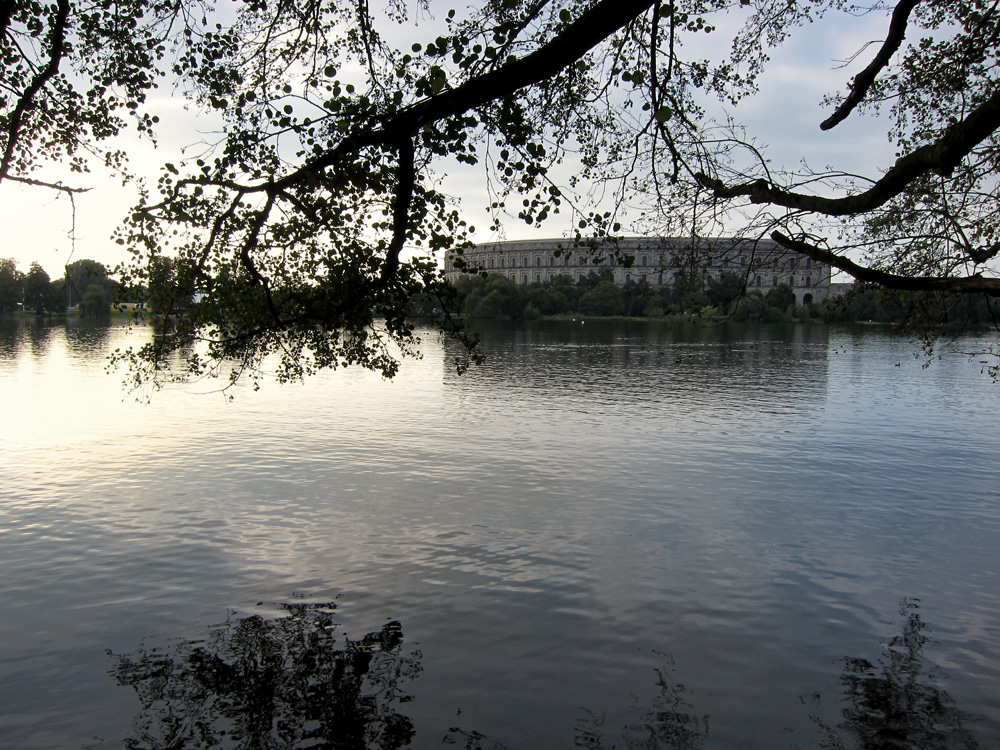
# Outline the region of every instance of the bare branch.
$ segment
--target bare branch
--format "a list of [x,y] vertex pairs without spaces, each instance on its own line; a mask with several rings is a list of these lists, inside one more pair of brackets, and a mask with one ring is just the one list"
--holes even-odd
[[394,280],[399,264],[399,256],[405,242],[409,223],[409,211],[412,200],[415,182],[415,154],[413,142],[409,137],[400,141],[398,148],[398,164],[397,187],[393,202],[393,234],[382,269],[381,277],[382,283],[390,283]]
[[873,60],[863,71],[856,76],[851,84],[851,92],[833,114],[820,125],[821,130],[829,130],[847,118],[850,114],[863,100],[878,74],[887,66],[892,56],[899,48],[904,38],[910,13],[920,0],[902,0],[893,11],[886,39]]
[[71,194],[77,194],[89,192],[90,188],[79,188],[66,186],[58,183],[52,183],[29,178],[6,175],[3,179],[32,186],[43,187]]
[[771,238],[787,249],[798,252],[819,262],[828,264],[849,274],[860,281],[876,284],[890,288],[907,291],[970,293],[981,293],[1000,298],[1000,279],[983,277],[979,275],[964,277],[916,277],[899,275],[860,265],[846,257],[822,248],[803,240],[793,239],[778,231],[771,233]]
[[1000,128],[1000,91],[997,91],[962,120],[950,126],[936,142],[928,144],[900,157],[892,167],[866,191],[839,198],[830,198],[791,192],[775,186],[764,180],[728,187],[722,181],[703,174],[696,175],[699,183],[712,191],[717,198],[726,199],[743,196],[749,198],[752,203],[773,205],[832,216],[841,216],[865,213],[878,208],[902,193],[919,177],[928,172],[949,175],[974,148]]

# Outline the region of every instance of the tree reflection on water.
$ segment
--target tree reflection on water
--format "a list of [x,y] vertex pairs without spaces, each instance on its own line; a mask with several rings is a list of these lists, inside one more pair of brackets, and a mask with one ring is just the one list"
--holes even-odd
[[400,623],[394,621],[358,640],[337,637],[332,604],[282,604],[288,615],[272,620],[255,615],[228,621],[214,630],[206,641],[181,644],[171,654],[155,649],[118,657],[111,672],[120,685],[134,687],[142,706],[125,747],[146,749],[232,747],[247,750],[278,748],[380,748],[387,750],[408,746],[414,732],[410,719],[396,711],[396,707],[410,698],[400,688],[420,671],[419,654],[402,655],[403,636]]
[[[120,685],[134,688],[142,704],[125,747],[149,749],[226,747],[247,750],[287,748],[397,749],[409,746],[415,732],[411,720],[397,711],[410,697],[400,687],[420,673],[420,652],[403,653],[402,625],[394,621],[358,640],[337,637],[333,603],[311,604],[281,604],[284,616],[272,619],[255,616],[231,619],[213,630],[207,640],[182,643],[168,653],[159,649],[141,650],[130,656],[116,656],[112,674]],[[820,731],[819,747],[829,750],[976,750],[979,746],[963,724],[970,719],[937,683],[943,676],[921,653],[930,640],[914,599],[902,603],[903,631],[891,640],[876,663],[857,657],[844,658],[842,721],[834,725],[813,716]],[[709,735],[708,715],[698,715],[687,700],[684,686],[670,678],[670,668],[656,669],[658,694],[641,716],[610,737],[604,731],[605,716],[585,709],[576,727],[574,747],[595,750],[628,749],[700,750]],[[503,750],[505,746],[480,733],[454,727],[441,742],[473,750]],[[659,655],[672,666],[669,655]]]
[[[671,679],[666,668],[657,668],[657,686],[660,692],[642,718],[626,726],[619,739],[609,740],[604,733],[605,716],[586,709],[575,727],[574,748],[594,750],[613,750],[620,747],[636,750],[641,749],[698,750],[708,733],[708,717],[695,715],[690,704],[684,699],[685,687]],[[504,746],[477,732],[468,732],[453,727],[444,739],[444,743],[460,746],[464,750],[507,750]]]
[[[698,750],[708,734],[708,715],[698,716],[684,697],[685,687],[671,679],[667,668],[656,668],[658,693],[647,713],[638,721],[630,723],[622,732],[621,739],[625,748],[668,748],[672,750]],[[586,710],[585,715],[577,725],[575,747],[596,750],[610,750],[617,747],[617,743],[608,744],[603,732],[604,717]],[[671,662],[669,655],[663,656]]]
[[979,746],[963,724],[972,717],[957,709],[951,696],[936,684],[944,675],[923,657],[923,649],[931,640],[925,632],[926,626],[918,612],[919,600],[903,600],[899,612],[905,619],[902,632],[891,640],[875,665],[864,658],[845,657],[841,682],[844,687],[843,721],[834,726],[816,719],[824,734],[821,747],[831,750],[857,749],[862,750],[975,750]]

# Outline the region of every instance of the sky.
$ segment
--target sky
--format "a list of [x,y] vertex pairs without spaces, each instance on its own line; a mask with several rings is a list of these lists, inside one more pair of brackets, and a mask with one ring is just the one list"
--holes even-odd
[[[774,51],[758,95],[742,103],[733,114],[749,126],[749,132],[769,146],[768,154],[775,162],[793,166],[805,159],[813,168],[834,165],[843,170],[869,173],[890,164],[895,150],[886,137],[887,124],[853,116],[829,133],[819,131],[819,123],[830,113],[819,104],[823,95],[844,90],[852,75],[865,66],[876,48],[870,46],[847,68],[842,64],[870,42],[882,39],[888,18],[882,13],[858,17],[840,16],[805,26],[795,31],[786,43]],[[90,189],[70,202],[63,194],[9,182],[0,183],[0,257],[13,257],[23,272],[36,260],[56,279],[67,262],[88,258],[112,266],[126,259],[126,252],[110,240],[111,233],[138,199],[134,186],[122,186],[120,181],[97,168],[87,175],[65,175],[55,167],[38,176]],[[163,163],[176,160],[181,149],[196,150],[216,126],[186,107],[183,100],[162,87],[151,97],[150,106],[160,117],[156,146],[128,132],[114,144],[127,150],[133,170],[154,184]],[[461,212],[478,229],[475,241],[498,239],[486,231],[490,223],[484,210],[489,201],[481,169],[456,164],[445,167],[444,190],[461,198]],[[512,217],[504,227],[502,239],[562,236],[571,229],[565,219],[551,220],[538,229]],[[731,37],[723,29],[702,38],[706,54],[718,53],[719,45],[729,45]],[[414,38],[432,38],[433,19],[425,19],[416,37],[409,31],[401,41],[407,48]],[[715,117],[726,114],[717,108]]]

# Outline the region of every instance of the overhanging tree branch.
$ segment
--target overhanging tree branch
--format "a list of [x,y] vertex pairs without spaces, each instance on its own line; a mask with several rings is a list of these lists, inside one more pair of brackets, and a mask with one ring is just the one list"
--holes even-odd
[[403,138],[398,146],[398,162],[397,185],[393,203],[393,235],[382,268],[381,277],[382,283],[390,283],[394,280],[399,264],[399,255],[406,240],[409,221],[409,214],[415,183],[415,154],[412,139]]
[[963,159],[1000,128],[1000,89],[969,113],[966,118],[948,127],[937,141],[923,146],[899,158],[893,166],[867,190],[860,193],[839,198],[830,198],[793,192],[775,186],[764,180],[727,187],[722,181],[701,173],[696,176],[701,185],[711,190],[717,198],[724,199],[747,196],[753,204],[770,204],[791,209],[833,216],[855,215],[875,210],[902,193],[919,177],[928,172],[949,176]]
[[2,38],[6,33],[12,19],[15,9],[15,0],[0,0],[0,38]]
[[893,11],[886,39],[871,63],[853,79],[850,94],[831,116],[819,126],[823,131],[831,129],[848,117],[851,113],[863,100],[879,72],[887,66],[892,56],[899,48],[905,36],[909,15],[920,0],[902,0]]
[[894,274],[860,265],[846,257],[822,248],[803,240],[791,238],[780,232],[776,231],[771,234],[772,239],[787,248],[844,271],[860,281],[884,286],[905,291],[968,293],[981,293],[1000,298],[1000,279],[983,277],[978,275],[967,277],[917,277]]
[[91,188],[79,188],[67,186],[57,183],[52,183],[34,179],[9,175],[6,175],[2,178],[10,181],[37,187],[43,187],[59,191],[70,194],[78,194],[88,192]]
[[343,140],[335,147],[281,179],[268,184],[283,189],[340,162],[348,156],[366,147],[398,144],[426,125],[467,112],[554,76],[585,55],[597,45],[648,10],[656,0],[601,0],[553,39],[525,57],[508,62],[501,67],[469,80],[457,87],[416,103],[399,111],[381,126],[357,131]]
[[20,138],[23,118],[28,109],[32,106],[34,98],[38,93],[57,72],[64,53],[70,5],[69,0],[58,0],[56,15],[51,34],[51,47],[47,64],[35,75],[30,84],[19,99],[7,122],[7,143],[0,166],[0,181],[7,177],[16,146]]

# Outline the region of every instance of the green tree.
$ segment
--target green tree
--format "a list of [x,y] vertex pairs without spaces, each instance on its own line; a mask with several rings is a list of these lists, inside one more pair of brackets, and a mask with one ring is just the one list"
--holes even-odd
[[571,276],[565,275],[560,275],[553,278],[550,283],[554,299],[560,300],[565,300],[565,305],[557,301],[557,305],[563,308],[558,312],[570,312],[578,309],[578,301],[582,291],[574,282]]
[[555,290],[549,285],[537,284],[528,289],[526,296],[526,304],[532,304],[540,315],[551,315],[559,313],[566,312],[568,308],[565,296]]
[[[736,105],[763,85],[771,46],[785,43],[810,22],[848,24],[855,9],[837,0],[687,0],[666,4],[648,0],[488,1],[465,12],[448,11],[430,34],[419,26],[390,34],[389,23],[407,23],[405,4],[390,3],[384,14],[366,3],[248,2],[217,9],[195,0],[141,0],[88,4],[72,0],[8,0],[0,4],[4,97],[0,106],[0,178],[66,188],[44,171],[55,160],[84,171],[88,150],[132,123],[146,133],[154,124],[144,105],[146,93],[166,74],[200,108],[225,121],[218,144],[172,160],[116,238],[135,254],[123,280],[142,287],[156,270],[150,258],[174,258],[177,286],[167,302],[175,327],[142,353],[153,378],[167,353],[207,337],[206,348],[184,366],[194,374],[228,359],[240,373],[281,350],[286,375],[353,362],[391,375],[398,366],[385,344],[392,339],[404,354],[414,349],[409,300],[417,294],[448,298],[434,254],[464,245],[472,231],[436,178],[456,161],[481,168],[490,188],[493,231],[511,216],[532,226],[555,220],[573,243],[624,231],[616,206],[636,205],[646,218],[639,228],[651,233],[711,237],[727,226],[741,236],[764,237],[870,282],[911,291],[1000,294],[1000,281],[989,262],[1000,253],[1000,226],[993,222],[998,190],[1000,14],[991,6],[959,0],[901,0],[885,13],[884,42],[857,57],[871,63],[827,98],[824,131],[863,114],[893,141],[892,157],[863,174],[846,166],[811,170],[804,158],[785,166],[774,160],[744,122],[718,123],[707,109],[712,99]],[[697,38],[730,30],[707,59]],[[185,306],[193,287],[204,291],[203,303]]]
[[764,319],[767,307],[762,294],[759,290],[754,289],[750,291],[743,297],[738,298],[730,305],[729,313],[734,321],[739,322],[759,322]]
[[110,277],[106,268],[102,263],[92,260],[84,259],[67,264],[64,271],[64,277],[68,290],[63,297],[66,305],[73,306],[81,303],[90,286],[95,283],[103,292],[109,304],[114,297],[114,282]]
[[576,284],[578,290],[583,294],[594,289],[602,283],[607,282],[613,283],[613,273],[608,267],[600,267],[579,278]]
[[713,279],[706,290],[710,304],[725,312],[731,304],[745,293],[745,279],[741,276],[734,273],[722,273],[718,279]]
[[16,309],[18,304],[22,302],[24,281],[24,274],[17,269],[16,262],[11,258],[0,258],[0,313],[10,312]]
[[793,289],[787,284],[780,284],[770,289],[765,296],[765,300],[768,305],[778,311],[783,313],[793,306],[796,301]]
[[84,317],[100,319],[109,317],[110,313],[111,301],[105,289],[102,285],[95,283],[88,284],[88,286],[80,304],[80,311]]
[[611,316],[623,315],[625,311],[625,303],[622,290],[618,285],[611,281],[601,281],[592,289],[584,294],[579,301],[580,312],[588,315]]
[[494,274],[489,277],[484,285],[479,299],[475,306],[470,312],[473,317],[482,318],[502,318],[517,319],[521,317],[525,305],[521,295],[521,288],[504,276]]
[[30,266],[29,270],[25,277],[24,286],[24,309],[33,310],[38,316],[55,309],[55,302],[52,297],[50,286],[50,278],[47,272],[37,262],[33,262]]
[[637,282],[631,280],[625,284],[622,291],[625,310],[625,314],[632,316],[641,316],[645,315],[645,310],[649,307],[652,291],[648,283],[645,279],[641,279]]
[[700,307],[708,304],[708,297],[704,293],[705,284],[703,275],[694,269],[680,269],[675,275],[670,290],[670,296],[672,301],[681,305],[689,312],[694,312],[698,311],[691,308],[691,304],[685,304],[684,299],[692,300],[697,299]]

